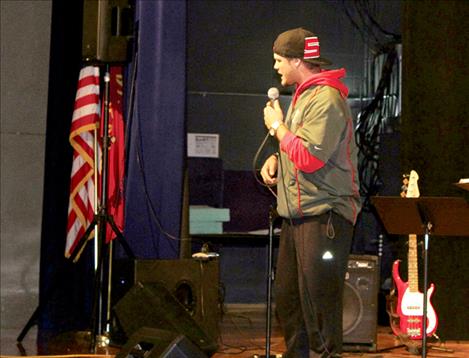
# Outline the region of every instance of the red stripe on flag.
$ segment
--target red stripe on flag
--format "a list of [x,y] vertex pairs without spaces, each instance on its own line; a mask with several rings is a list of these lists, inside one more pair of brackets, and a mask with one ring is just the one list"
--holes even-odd
[[71,135],[75,135],[75,131],[84,129],[84,126],[91,125],[96,127],[96,123],[99,118],[99,114],[93,113],[91,114],[87,114],[80,117],[76,118],[72,124],[71,129]]
[[74,221],[75,221],[77,217],[75,211],[71,211],[68,216],[67,229],[67,233],[71,228],[72,226]]
[[87,217],[88,211],[87,203],[84,202],[80,196],[79,193],[77,193],[74,198],[75,208],[76,211],[82,214],[81,217]]
[[80,146],[80,147],[88,156],[92,158],[94,154],[94,148],[87,143],[82,137],[76,136],[73,139],[76,144]]
[[92,70],[91,68],[87,69],[85,66],[84,71],[80,73],[80,77],[78,83],[78,89],[85,87],[89,85],[95,85],[99,86],[99,70],[97,73],[94,66]]
[[92,93],[81,97],[75,100],[74,110],[75,108],[75,110],[87,105],[99,103],[99,95],[97,94]]
[[[75,249],[78,244],[78,240],[76,240],[72,242],[71,245],[66,252],[66,257],[69,257],[73,253]],[[85,231],[81,226],[79,229],[79,230],[74,233],[76,237],[81,237],[84,235]]]
[[71,194],[78,191],[81,187],[80,183],[81,184],[84,180],[86,183],[86,178],[89,173],[93,171],[91,167],[88,163],[84,163],[79,167],[75,173],[71,178]]

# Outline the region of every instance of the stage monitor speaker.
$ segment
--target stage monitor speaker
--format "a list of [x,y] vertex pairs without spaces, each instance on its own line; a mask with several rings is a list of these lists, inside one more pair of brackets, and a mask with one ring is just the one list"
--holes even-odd
[[378,257],[370,255],[350,255],[348,263],[348,269],[346,275],[343,302],[343,340],[344,350],[349,351],[375,351],[377,343],[377,324],[378,306],[379,274]]
[[189,340],[207,354],[212,355],[218,348],[216,341],[210,338],[188,313],[184,307],[168,290],[163,284],[159,282],[145,283],[137,282],[114,307],[114,311],[118,322],[124,331],[126,336],[130,337],[143,327],[147,327],[166,330],[186,336]]
[[207,358],[207,356],[189,340],[185,336],[165,330],[156,329],[148,327],[143,327],[134,333],[117,355],[116,358],[133,358],[137,357],[152,358]]
[[119,63],[129,61],[130,57],[130,45],[133,35],[134,19],[133,0],[84,0],[83,15],[82,57],[85,62]]
[[219,339],[219,323],[221,319],[221,309],[219,295],[219,263],[218,259],[203,261],[191,259],[167,260],[124,260],[116,260],[113,264],[112,305],[116,304],[137,282],[147,283],[156,282],[162,283],[179,302],[183,305],[185,309],[197,323],[215,342]]

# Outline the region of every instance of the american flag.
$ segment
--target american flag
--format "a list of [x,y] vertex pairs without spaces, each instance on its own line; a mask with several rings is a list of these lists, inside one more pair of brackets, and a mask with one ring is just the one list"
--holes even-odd
[[70,195],[68,214],[67,234],[65,252],[65,257],[70,257],[94,217],[97,200],[95,192],[95,152],[99,153],[99,149],[95,150],[95,138],[100,116],[99,87],[100,82],[99,67],[87,66],[80,71],[69,140],[74,150],[71,176]]

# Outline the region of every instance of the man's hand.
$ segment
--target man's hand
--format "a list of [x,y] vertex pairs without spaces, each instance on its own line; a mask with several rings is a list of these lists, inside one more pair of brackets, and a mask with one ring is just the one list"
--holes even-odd
[[278,159],[276,155],[271,155],[265,162],[260,172],[262,177],[265,184],[269,185],[273,185],[277,184],[277,177]]
[[280,122],[278,123],[283,123],[283,113],[278,100],[276,100],[272,103],[271,101],[267,102],[267,103],[264,109],[264,122],[267,129],[269,130],[276,121]]

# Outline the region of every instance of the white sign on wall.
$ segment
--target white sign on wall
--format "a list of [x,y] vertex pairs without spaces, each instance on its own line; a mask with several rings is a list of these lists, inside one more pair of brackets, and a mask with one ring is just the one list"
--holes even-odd
[[219,158],[219,134],[201,133],[188,133],[187,142],[188,157],[200,157]]

